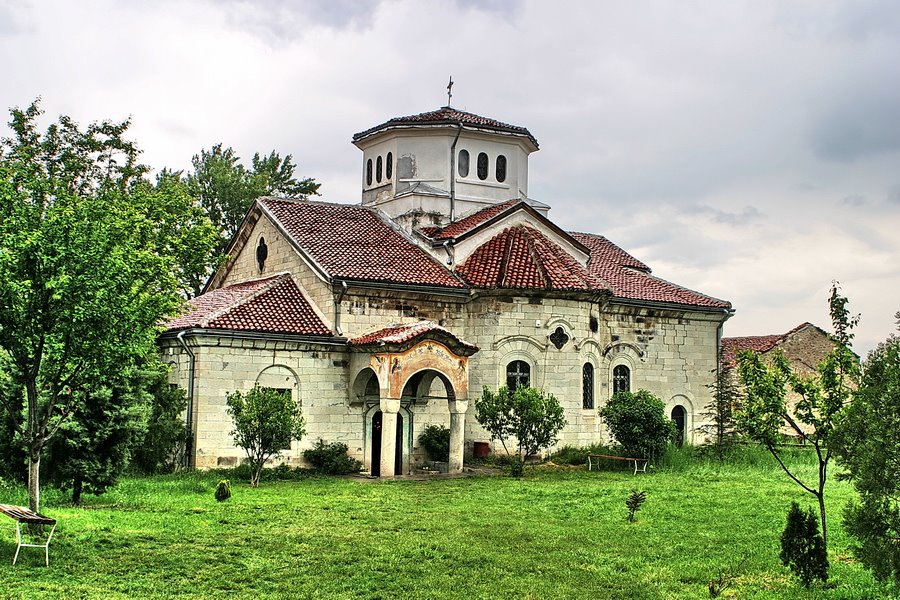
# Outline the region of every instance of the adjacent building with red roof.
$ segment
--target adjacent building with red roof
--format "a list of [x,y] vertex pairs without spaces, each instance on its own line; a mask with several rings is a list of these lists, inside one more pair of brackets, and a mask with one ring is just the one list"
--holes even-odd
[[567,232],[549,220],[549,206],[528,197],[528,155],[538,149],[537,139],[525,128],[444,106],[434,111],[392,119],[352,136],[363,154],[361,203],[338,204],[295,199],[259,198],[251,208],[227,250],[228,259],[159,339],[163,355],[172,368],[172,382],[184,387],[189,399],[188,419],[195,441],[192,463],[198,467],[229,466],[242,458],[233,444],[224,402],[228,393],[258,385],[283,391],[303,406],[308,436],[284,452],[284,460],[300,464],[303,450],[319,439],[344,442],[372,475],[410,473],[427,459],[417,439],[427,425],[445,425],[451,429],[450,471],[459,471],[474,443],[491,441],[474,419],[471,403],[485,387],[532,385],[554,394],[564,406],[568,423],[559,443],[585,445],[610,440],[596,411],[618,390],[645,388],[662,398],[686,440],[692,440],[717,367],[722,324],[733,313],[730,303],[654,276],[651,268],[600,234]]

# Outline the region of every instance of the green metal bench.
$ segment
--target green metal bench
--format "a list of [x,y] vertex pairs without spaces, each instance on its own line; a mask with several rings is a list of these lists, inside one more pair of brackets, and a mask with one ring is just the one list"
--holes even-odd
[[[15,565],[20,551],[22,547],[36,547],[45,549],[45,566],[49,566],[49,544],[56,527],[56,520],[39,514],[32,511],[25,507],[4,504],[0,504],[0,512],[16,521],[17,547],[15,555],[13,559],[13,565]],[[22,523],[33,525],[52,526],[45,543],[40,544],[28,543],[23,543],[22,538],[21,527]]]

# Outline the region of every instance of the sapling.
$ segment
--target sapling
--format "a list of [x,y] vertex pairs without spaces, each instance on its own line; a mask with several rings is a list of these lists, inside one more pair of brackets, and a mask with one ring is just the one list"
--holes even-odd
[[635,518],[635,514],[646,500],[646,493],[643,491],[639,492],[632,489],[625,503],[627,508],[629,509],[629,513],[628,518],[629,522],[634,522]]

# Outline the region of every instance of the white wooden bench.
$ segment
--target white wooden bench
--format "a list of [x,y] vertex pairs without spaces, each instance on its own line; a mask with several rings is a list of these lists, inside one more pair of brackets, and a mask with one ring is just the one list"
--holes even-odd
[[591,471],[595,460],[599,465],[599,460],[606,460],[627,461],[633,464],[634,468],[634,476],[639,472],[645,472],[649,463],[649,459],[624,457],[608,455],[588,454],[588,467]]
[[[25,507],[4,504],[0,504],[0,512],[16,521],[17,545],[17,549],[13,561],[13,565],[15,565],[20,551],[22,547],[41,547],[45,549],[45,566],[49,566],[49,544],[56,527],[56,520],[39,514],[32,511]],[[33,525],[52,526],[49,534],[45,542],[41,544],[27,543],[22,543],[21,523]]]

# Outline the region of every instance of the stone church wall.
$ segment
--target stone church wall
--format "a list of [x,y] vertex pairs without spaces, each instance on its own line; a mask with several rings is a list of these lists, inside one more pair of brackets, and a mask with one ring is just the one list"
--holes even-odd
[[[300,402],[306,423],[306,436],[283,453],[284,461],[293,465],[303,464],[302,452],[320,438],[330,442],[341,441],[347,444],[352,455],[362,456],[363,417],[361,407],[348,404],[347,379],[347,354],[342,351],[329,351],[310,344],[290,342],[203,337],[188,337],[186,341],[196,355],[195,374],[194,420],[196,468],[212,468],[239,464],[245,456],[243,450],[234,446],[231,435],[232,421],[226,410],[226,396],[236,390],[249,391],[257,381],[264,387],[290,390],[294,399]],[[187,388],[189,364],[186,354],[174,339],[163,346],[163,359],[171,366],[170,381]]]

